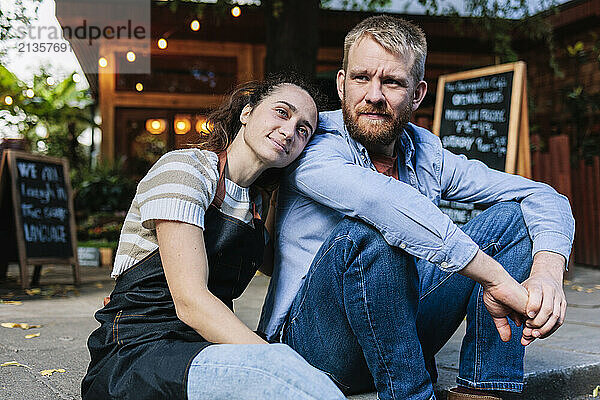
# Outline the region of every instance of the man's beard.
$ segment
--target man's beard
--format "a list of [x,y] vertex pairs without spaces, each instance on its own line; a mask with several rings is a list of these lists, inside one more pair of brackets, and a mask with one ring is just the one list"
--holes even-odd
[[[409,101],[405,109],[399,111],[395,116],[385,103],[366,105],[356,109],[354,113],[349,109],[349,105],[342,99],[342,110],[345,124],[350,136],[368,148],[374,145],[389,145],[395,141],[408,123],[412,114],[412,105]],[[376,113],[386,116],[381,120],[377,120],[365,121],[364,118],[359,121],[359,115],[363,113]]]

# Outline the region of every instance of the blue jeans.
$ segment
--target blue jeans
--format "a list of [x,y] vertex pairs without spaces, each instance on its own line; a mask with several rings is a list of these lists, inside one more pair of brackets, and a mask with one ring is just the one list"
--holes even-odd
[[[284,331],[283,339],[310,363],[325,372],[348,394],[376,389],[381,399],[434,399],[432,383],[436,378],[434,356],[450,338],[467,314],[467,330],[461,349],[459,375],[456,381],[461,385],[476,388],[515,391],[522,391],[524,347],[520,343],[521,329],[512,324],[512,339],[507,344],[501,341],[492,320],[482,302],[482,287],[473,281],[456,273],[446,272],[425,261],[416,259],[400,249],[387,244],[379,232],[369,225],[354,219],[344,218],[324,243],[315,257],[301,289],[294,301]],[[519,283],[528,277],[532,262],[532,246],[519,205],[513,201],[492,206],[462,228],[486,253],[495,258]]]
[[262,345],[258,344],[248,345],[220,344],[210,346],[203,350],[193,359],[188,372],[187,395],[188,400],[230,400],[296,399],[305,400],[328,399],[346,399],[343,395],[327,376],[310,365],[288,346],[281,344]]

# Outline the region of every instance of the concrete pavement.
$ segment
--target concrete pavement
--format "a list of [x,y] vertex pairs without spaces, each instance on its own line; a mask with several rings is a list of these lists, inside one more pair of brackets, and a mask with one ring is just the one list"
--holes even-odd
[[[0,363],[17,362],[25,366],[0,366],[0,399],[30,400],[79,399],[80,382],[86,370],[90,358],[85,345],[88,335],[98,325],[92,315],[101,304],[103,297],[109,294],[113,286],[108,269],[82,267],[82,284],[76,288],[71,285],[70,268],[58,266],[43,267],[39,294],[36,290],[27,294],[20,290],[17,283],[18,271],[15,265],[8,270],[8,281],[0,284],[0,323],[16,322],[42,326],[28,330],[0,327]],[[592,391],[600,382],[600,270],[576,266],[572,278],[565,282],[569,305],[565,324],[550,338],[537,341],[528,348],[525,364],[526,376],[526,388],[522,398],[531,400],[546,399],[580,399],[591,398]],[[464,324],[436,357],[440,378],[436,390],[438,397],[445,399],[444,389],[454,386],[454,378],[457,372],[460,343],[464,329]],[[235,304],[237,315],[252,328],[256,326],[268,283],[268,277],[257,276],[244,294]],[[374,393],[351,397],[356,400],[376,399]],[[45,377],[39,372],[47,369],[65,369]],[[39,333],[38,337],[26,339],[25,335]]]

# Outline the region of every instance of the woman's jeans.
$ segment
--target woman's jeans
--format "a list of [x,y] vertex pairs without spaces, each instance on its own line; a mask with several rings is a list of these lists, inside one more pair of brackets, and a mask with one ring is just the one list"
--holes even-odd
[[254,344],[243,345],[239,344],[219,344],[210,346],[203,350],[193,359],[188,372],[187,394],[189,400],[239,400],[287,399],[314,400],[345,399],[341,392],[327,376],[310,365],[285,344],[272,344],[268,345]]
[[[501,341],[494,324],[482,301],[482,288],[472,280],[456,273],[445,272],[429,262],[416,259],[399,248],[390,246],[376,229],[358,220],[345,218],[338,225],[320,249],[291,308],[283,339],[311,364],[327,373],[346,394],[372,390],[374,385],[381,399],[434,399],[432,384],[437,378],[434,357],[456,330],[466,315],[467,327],[460,354],[460,369],[457,381],[460,385],[476,388],[515,391],[522,391],[524,347],[519,343],[522,331],[511,322],[512,338],[507,344]],[[494,258],[520,283],[528,277],[532,262],[532,246],[519,205],[513,201],[492,206],[462,228],[486,253]]]

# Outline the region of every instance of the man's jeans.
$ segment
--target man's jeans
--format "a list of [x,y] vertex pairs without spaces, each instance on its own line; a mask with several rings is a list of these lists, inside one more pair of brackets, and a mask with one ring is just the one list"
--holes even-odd
[[[434,399],[432,383],[436,378],[434,356],[454,333],[467,314],[467,330],[460,353],[460,370],[457,382],[461,385],[476,388],[515,391],[522,391],[524,347],[519,343],[522,331],[511,322],[512,338],[507,344],[501,341],[494,324],[482,301],[482,287],[473,281],[456,273],[445,272],[428,262],[416,259],[399,248],[390,246],[376,229],[358,220],[344,218],[324,243],[315,257],[301,289],[294,301],[284,331],[284,340],[310,363],[328,374],[347,394],[371,390],[374,384],[380,399]],[[494,258],[520,283],[528,277],[532,262],[532,247],[519,204],[507,201],[491,207],[465,225],[463,229],[486,253]]]

